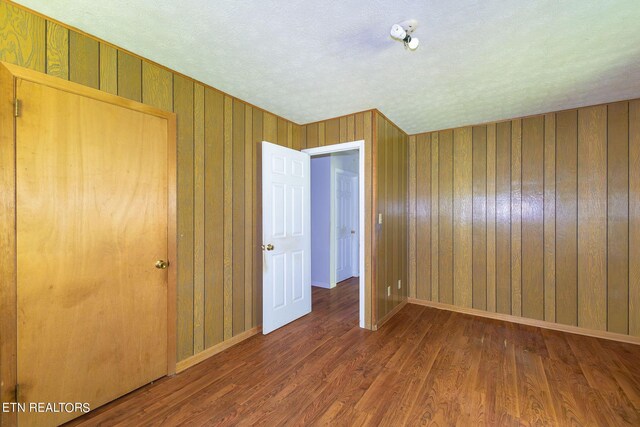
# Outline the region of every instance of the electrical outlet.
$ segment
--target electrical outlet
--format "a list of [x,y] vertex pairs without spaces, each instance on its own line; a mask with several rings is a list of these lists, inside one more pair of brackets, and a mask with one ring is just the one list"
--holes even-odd
[[382,224],[382,213],[379,213],[378,220],[378,224]]
[[400,289],[401,289],[401,279],[398,280],[397,288]]
[[391,286],[388,286],[387,289],[387,296],[390,296],[391,294]]

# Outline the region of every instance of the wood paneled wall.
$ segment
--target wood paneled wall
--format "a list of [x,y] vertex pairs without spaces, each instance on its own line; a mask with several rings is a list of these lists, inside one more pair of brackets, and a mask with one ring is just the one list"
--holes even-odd
[[[176,113],[178,122],[178,273],[178,331],[177,356],[180,361],[261,324],[261,202],[260,191],[261,163],[260,143],[263,139],[288,147],[301,148],[306,129],[193,80],[88,36],[77,32],[4,1],[0,1],[0,60],[30,68]],[[346,130],[365,134],[365,114],[348,118]]]
[[[365,323],[367,328],[379,326],[390,312],[408,297],[408,223],[407,210],[408,204],[407,135],[380,113],[375,110],[363,112],[305,125],[303,133],[303,149],[365,139],[365,167],[366,171],[365,188],[365,270],[367,283],[365,289]],[[378,214],[383,215],[383,224],[378,224]],[[387,297],[387,286],[391,287],[391,294]],[[402,288],[397,288],[400,279]]]
[[640,336],[640,100],[632,100],[482,125],[409,136],[410,250],[410,297],[598,330]]
[[[374,219],[375,223],[375,298],[378,322],[384,321],[386,316],[403,301],[407,299],[408,293],[408,167],[407,157],[408,136],[401,130],[381,114],[376,112],[375,165],[374,183],[375,205]],[[379,215],[382,215],[382,224],[379,223]]]
[[318,147],[360,140],[365,140],[365,267],[365,327],[369,329],[376,325],[376,306],[373,302],[375,298],[375,284],[376,277],[373,273],[374,254],[373,247],[376,235],[372,228],[374,212],[373,208],[375,195],[372,190],[375,170],[373,166],[374,162],[375,130],[374,125],[377,112],[371,110],[304,125],[301,129],[301,147],[294,147],[303,149]]

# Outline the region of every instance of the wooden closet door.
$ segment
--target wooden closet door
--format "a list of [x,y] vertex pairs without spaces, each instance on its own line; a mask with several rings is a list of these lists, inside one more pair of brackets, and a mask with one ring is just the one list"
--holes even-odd
[[[16,121],[17,334],[17,374],[20,402],[88,402],[92,409],[167,374],[167,270],[155,268],[156,260],[167,260],[167,120],[158,117],[35,83],[18,79],[17,98],[21,100],[21,114]],[[55,425],[80,415],[63,413],[19,414],[19,425]]]

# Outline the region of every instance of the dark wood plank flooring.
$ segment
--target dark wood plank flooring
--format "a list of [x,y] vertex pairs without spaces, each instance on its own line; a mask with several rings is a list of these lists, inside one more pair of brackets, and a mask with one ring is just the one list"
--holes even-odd
[[157,381],[75,420],[71,425],[346,425],[417,425],[421,424],[473,426],[478,425],[562,425],[640,426],[640,346],[625,344],[481,318],[409,304],[376,333],[358,328],[357,282],[350,280],[331,290],[314,288],[311,314],[266,336],[255,336],[178,375]]

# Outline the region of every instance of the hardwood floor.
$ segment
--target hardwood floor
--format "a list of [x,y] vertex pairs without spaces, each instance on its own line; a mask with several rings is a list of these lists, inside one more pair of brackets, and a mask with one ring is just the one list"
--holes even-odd
[[350,280],[331,290],[313,288],[313,313],[266,336],[257,335],[176,376],[159,380],[74,421],[71,425],[376,425],[411,425],[424,424],[469,426],[482,425],[598,425],[605,426],[640,425],[640,347],[412,305],[408,305],[378,331],[372,332],[358,328],[357,282]]

